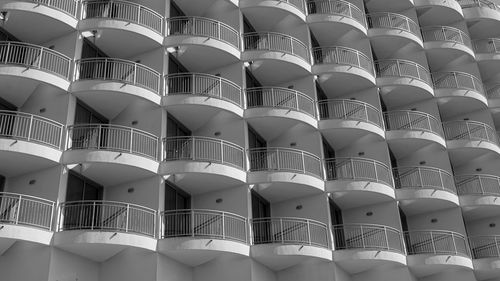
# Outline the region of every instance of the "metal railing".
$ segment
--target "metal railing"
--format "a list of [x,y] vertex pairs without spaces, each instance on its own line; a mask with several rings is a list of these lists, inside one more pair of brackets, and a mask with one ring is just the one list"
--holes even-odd
[[428,230],[418,230],[414,231],[404,232],[408,255],[423,254],[449,254],[470,257],[469,249],[466,238],[461,234],[450,231]]
[[420,80],[432,86],[432,82],[429,70],[423,66],[417,63],[411,61],[398,59],[389,59],[383,60],[375,61],[375,69],[378,77],[406,77]]
[[326,176],[328,181],[337,180],[343,180],[366,181],[381,183],[393,187],[393,180],[391,171],[388,165],[376,160],[356,157],[351,158],[345,157],[340,157],[338,158],[333,158],[325,159]]
[[202,36],[216,39],[227,43],[239,49],[240,41],[240,36],[238,31],[229,25],[219,21],[208,18],[200,17],[194,17],[192,16],[188,17],[182,16],[184,17],[175,17],[167,19],[167,36],[181,35]]
[[10,41],[0,41],[0,64],[6,64],[21,65],[30,68],[39,69],[45,71],[50,72],[63,78],[69,80],[72,60],[68,57],[51,49],[27,43]]
[[119,202],[105,201],[75,201],[71,202],[64,202],[60,204],[59,225],[58,231],[79,230],[103,230],[142,234],[148,236],[155,237],[156,229],[156,211],[149,208],[137,205]]
[[427,26],[422,28],[422,33],[424,42],[435,41],[442,41],[458,43],[466,46],[472,48],[471,40],[469,35],[460,29],[448,26]]
[[481,80],[474,76],[468,73],[460,72],[437,72],[431,74],[432,79],[433,83],[435,89],[448,88],[460,89],[476,91],[478,93],[484,96],[484,90],[483,85]]
[[338,15],[348,17],[353,19],[360,23],[366,27],[366,17],[364,12],[360,8],[353,4],[349,2],[342,0],[308,0],[307,2],[308,14],[315,14]]
[[500,84],[495,84],[495,85],[488,89],[487,90],[487,97],[491,99],[493,99],[500,98]]
[[203,237],[236,241],[244,243],[248,243],[248,227],[247,218],[231,213],[222,211],[208,210],[182,209],[184,210],[173,210],[165,211],[160,214],[161,217],[162,227],[160,235],[161,239],[176,237]]
[[5,192],[0,192],[0,223],[32,226],[48,230],[52,230],[52,226],[53,214],[55,203],[52,201],[32,196]]
[[195,95],[208,96],[228,101],[237,105],[243,108],[243,101],[241,88],[235,83],[227,79],[214,75],[198,73],[179,73],[175,74],[172,74],[165,76],[167,95],[177,95],[181,94],[186,95]]
[[482,141],[486,141],[498,145],[498,138],[497,133],[494,128],[484,123],[475,121],[467,121],[451,121],[443,123],[443,127],[446,140],[465,140]]
[[[306,12],[306,7],[305,0],[274,0],[277,2],[284,2],[295,7],[305,14]],[[251,1],[253,0],[248,0]]]
[[317,47],[313,49],[313,58],[314,64],[336,64],[352,66],[358,67],[365,70],[374,76],[374,69],[372,61],[368,56],[359,51],[355,49],[350,48],[341,46],[331,46],[329,47]]
[[249,33],[243,33],[244,51],[263,50],[276,51],[291,54],[301,58],[309,63],[310,61],[310,54],[309,49],[306,44],[295,38],[291,36],[285,34],[273,32],[253,32]]
[[500,5],[494,3],[494,2],[486,0],[456,0],[461,6],[464,10],[464,8],[479,7],[485,7],[499,11],[500,11]]
[[43,117],[26,113],[13,111],[0,110],[0,138],[9,138],[23,140],[30,142],[34,142],[61,149],[63,132],[63,125],[59,123]]
[[250,172],[261,171],[281,171],[298,173],[307,174],[322,178],[321,163],[320,158],[311,153],[304,151],[295,149],[283,148],[277,148],[270,147],[266,148],[253,148],[249,150],[250,166]]
[[373,124],[383,129],[383,124],[381,112],[379,109],[372,105],[365,102],[355,100],[343,99],[330,99],[326,100],[318,101],[319,116],[321,120],[337,119],[344,120],[348,120],[361,121]]
[[398,167],[393,169],[395,183],[396,189],[433,189],[444,190],[456,194],[456,190],[452,174],[444,170],[435,167],[416,166],[412,167]]
[[80,80],[96,79],[105,80],[117,81],[142,87],[159,94],[160,84],[160,74],[156,71],[144,65],[130,61],[112,58],[88,58],[76,61],[76,67],[77,71],[75,79]]
[[473,43],[474,49],[476,53],[489,53],[491,54],[500,53],[500,38],[485,38],[487,39],[482,39],[474,40]]
[[474,259],[489,258],[496,258],[500,257],[500,236],[493,235],[491,236],[477,236],[469,237],[469,242],[471,250],[472,256]]
[[296,110],[307,114],[313,117],[316,117],[316,104],[314,99],[298,91],[291,89],[279,87],[259,87],[257,88],[250,88],[246,89],[247,108],[264,107],[282,108]]
[[144,131],[123,126],[108,124],[77,124],[68,126],[68,149],[74,150],[79,149],[87,149],[106,150],[130,153],[157,160],[158,148],[158,137]]
[[459,175],[455,176],[455,180],[458,194],[461,195],[485,195],[500,196],[500,177],[492,175],[480,174],[476,174],[474,175]]
[[256,218],[251,220],[253,236],[253,244],[260,244],[277,243],[286,244],[293,244],[308,245],[329,248],[328,230],[326,224],[314,220],[299,218]]
[[387,226],[371,224],[344,224],[340,225],[333,225],[332,228],[335,244],[335,250],[363,249],[384,250],[396,252],[405,254],[405,250],[402,232],[395,228]]
[[132,2],[115,0],[103,1],[104,0],[91,1],[87,0],[82,2],[82,19],[97,18],[109,18],[122,20],[142,25],[160,34],[163,34],[163,16],[151,9],[139,4]]
[[411,19],[405,16],[400,14],[392,13],[381,12],[379,13],[375,13],[367,14],[367,20],[369,28],[391,28],[403,30],[411,33],[415,35],[421,39],[420,26]]
[[414,130],[430,132],[438,135],[443,137],[444,135],[441,121],[437,118],[430,114],[423,112],[407,110],[394,110],[396,111],[385,112],[384,117],[387,131],[402,130]]
[[183,136],[181,137],[168,137],[164,139],[165,153],[164,161],[174,161],[178,160],[191,161],[203,161],[214,162],[234,166],[240,169],[244,169],[245,155],[243,148],[230,142],[224,140],[206,137],[196,136]]
[[50,7],[59,10],[68,14],[76,18],[77,15],[76,15],[78,7],[79,1],[77,0],[26,0],[32,2]]

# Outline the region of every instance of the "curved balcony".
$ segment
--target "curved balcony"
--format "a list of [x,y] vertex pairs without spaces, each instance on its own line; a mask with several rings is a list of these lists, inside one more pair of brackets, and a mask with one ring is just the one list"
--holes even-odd
[[[319,119],[319,127],[326,139],[333,140],[336,135],[343,135],[342,142],[352,142],[366,134],[375,134],[380,138],[384,138],[383,122],[381,112],[379,109],[372,105],[361,101],[344,99],[331,99],[318,101]],[[335,140],[337,143],[339,140]]]
[[[64,164],[73,164],[86,163],[85,175],[104,185],[121,183],[149,176],[157,173],[159,164],[158,161],[158,137],[144,131],[133,128],[123,126],[108,124],[79,124],[68,126],[68,138],[67,151],[64,152],[62,160]],[[110,173],[110,168],[114,171]]]
[[463,207],[464,217],[477,219],[480,218],[492,217],[497,214],[500,206],[500,202],[497,202],[500,195],[500,177],[492,175],[480,174],[476,174],[472,175],[461,175],[455,176],[455,180],[458,193],[460,196],[460,205]]
[[[259,61],[258,71],[264,75],[269,75],[277,80],[275,81],[290,80],[294,77],[310,74],[311,69],[310,62],[310,52],[308,46],[296,38],[285,34],[273,32],[251,32],[242,35],[243,39],[244,52],[242,53],[241,58],[244,61],[252,62],[251,68]],[[283,69],[287,69],[286,73],[281,73]]]
[[52,237],[52,230],[53,214],[55,203],[52,201],[28,195],[4,192],[0,192],[0,224],[1,228],[0,237],[1,244],[0,251],[2,254],[17,241],[22,240],[46,245],[50,245]]
[[496,71],[500,66],[500,38],[487,38],[473,41],[474,48],[476,52],[476,57],[481,74],[482,80],[487,81],[498,80],[496,76]]
[[136,247],[152,251],[156,251],[156,241],[155,237],[156,229],[156,211],[152,209],[138,205],[120,202],[106,201],[73,201],[60,203],[59,222],[58,231],[54,237],[54,245],[65,250],[88,258],[98,262],[104,261],[121,251],[130,247]]
[[75,82],[72,83],[71,90],[76,96],[91,106],[102,109],[103,112],[110,112],[118,114],[125,106],[117,106],[116,101],[124,98],[124,94],[128,95],[127,99],[130,104],[132,97],[136,97],[150,101],[156,104],[160,104],[160,74],[156,71],[144,65],[131,61],[113,58],[88,58],[76,61],[76,69]]
[[485,28],[498,28],[498,23],[500,20],[500,5],[493,1],[487,0],[456,0],[461,6],[463,10],[464,16],[468,21],[480,21],[479,26],[473,28],[479,30]]
[[407,248],[408,258],[408,265],[417,276],[428,275],[437,273],[447,269],[454,269],[461,268],[472,269],[472,262],[470,256],[469,247],[466,238],[461,234],[451,231],[429,230],[414,230],[416,231],[405,232],[405,240]]
[[396,106],[396,104],[402,103],[402,96],[404,96],[404,103],[411,103],[419,100],[426,99],[433,95],[432,80],[429,72],[427,68],[417,63],[411,61],[398,59],[389,59],[383,60],[375,61],[375,68],[377,75],[377,85],[381,87],[381,93],[386,97],[385,101]]
[[[260,87],[256,88],[249,88],[245,90],[246,94],[247,108],[245,112],[245,118],[258,118],[267,117],[275,119],[278,118],[280,119],[285,118],[309,124],[315,128],[317,127],[316,110],[316,103],[314,99],[298,91],[292,89],[277,87]],[[275,123],[276,127],[290,127],[285,124],[290,122],[287,120],[276,120]]]
[[173,178],[176,184],[191,194],[195,194],[222,189],[241,184],[246,181],[245,161],[245,153],[243,148],[236,144],[224,140],[199,136],[186,136],[182,137],[168,137],[164,139],[164,162],[160,168],[160,173],[165,175],[169,174],[175,176]]
[[499,112],[500,108],[500,84],[495,84],[490,88],[486,91],[488,99],[488,105],[491,110],[493,114]]
[[94,1],[86,0],[82,2],[82,15],[78,27],[79,31],[88,31],[106,29],[106,33],[99,37],[100,46],[111,46],[116,43],[116,38],[127,37],[127,48],[122,48],[127,50],[114,50],[119,53],[121,54],[114,54],[120,57],[129,57],[159,47],[163,42],[163,33],[164,19],[162,15],[155,11],[142,5],[132,2],[116,0],[107,1],[101,0]]
[[180,116],[187,114],[191,116],[196,117],[197,121],[190,121],[190,123],[196,122],[197,126],[201,126],[203,124],[217,112],[221,110],[226,110],[242,117],[243,115],[244,100],[241,88],[235,83],[227,79],[215,75],[199,73],[178,73],[165,76],[166,92],[163,103],[169,111]]
[[213,210],[183,209],[185,210],[175,210],[165,211],[160,214],[162,227],[158,247],[159,252],[188,265],[195,266],[206,262],[224,253],[230,253],[249,256],[248,223],[247,218],[232,213]]
[[[443,127],[448,149],[450,149],[450,156],[453,163],[454,157],[463,160],[458,157],[466,157],[465,152],[469,151],[467,156],[469,160],[482,154],[484,151],[479,151],[475,153],[470,150],[481,150],[492,151],[500,155],[500,149],[498,146],[498,139],[497,132],[487,124],[475,121],[451,121],[443,123]],[[458,150],[455,154],[454,152]]]
[[260,13],[271,17],[278,18],[285,17],[288,15],[293,15],[302,21],[305,21],[306,15],[306,5],[305,0],[240,0],[239,7],[247,13],[248,12]]
[[332,230],[335,242],[334,261],[338,264],[345,270],[352,274],[358,273],[382,265],[406,265],[405,248],[402,234],[399,230],[388,226],[369,224],[345,224],[341,225],[333,225]]
[[423,112],[408,110],[396,110],[384,113],[384,116],[386,128],[386,137],[393,146],[403,149],[409,145],[412,147],[417,147],[428,144],[429,141],[437,143],[444,147],[446,147],[441,121],[437,118],[430,114]]
[[323,223],[309,219],[297,218],[282,218],[273,217],[269,218],[256,218],[251,221],[253,236],[253,245],[251,249],[251,253],[253,258],[275,270],[279,270],[312,259],[332,260],[331,251],[329,248],[329,238],[327,226]]
[[[48,48],[31,44],[19,42],[0,41],[0,84],[10,87],[15,87],[21,79],[22,83],[28,86],[36,87],[40,83],[51,85],[67,92],[70,82],[70,72],[72,61],[69,57]],[[23,102],[30,96],[32,88],[29,92],[20,92],[19,94],[22,98]]]
[[341,95],[345,93],[368,88],[375,85],[375,77],[372,59],[358,50],[341,46],[331,46],[329,47],[318,47],[313,49],[313,56],[314,64],[312,68],[312,73],[319,76],[319,80],[325,92],[337,92]]
[[434,0],[415,0],[415,5],[416,9],[423,12],[419,14],[419,18],[432,20],[441,17],[446,19],[451,22],[455,22],[463,19],[463,14],[461,6],[457,2],[453,0],[448,1]]
[[[391,171],[388,165],[376,160],[356,157],[350,158],[345,157],[341,158],[335,158],[325,159],[324,162],[326,173],[326,191],[332,193],[336,197],[342,196],[341,202],[347,206],[353,207],[363,205],[370,205],[390,200],[395,198],[393,179]],[[362,198],[365,200],[359,200],[360,193],[367,195]]]
[[0,169],[4,175],[9,176],[19,175],[49,167],[60,161],[61,154],[63,130],[64,126],[58,122],[39,116],[21,112],[0,110],[0,159],[4,159],[0,163]]
[[478,280],[485,280],[497,278],[500,271],[500,266],[498,265],[498,261],[500,257],[500,236],[496,235],[483,235],[481,236],[475,236],[469,237],[469,242],[473,259],[474,267],[474,271],[477,276]]
[[475,56],[472,46],[471,40],[469,35],[460,29],[448,26],[427,26],[422,28],[422,33],[424,45],[428,52],[430,62],[436,64],[436,67],[441,67],[465,53],[473,60]]
[[456,207],[459,203],[453,178],[453,175],[447,171],[434,167],[417,166],[413,167],[398,167],[393,169],[395,182],[397,199],[401,202],[402,207],[409,216],[420,212],[429,212],[441,209]]
[[367,20],[369,29],[368,32],[369,37],[374,38],[379,37],[387,43],[388,45],[393,39],[398,41],[402,40],[415,43],[420,46],[423,46],[420,31],[420,26],[413,20],[403,15],[394,13],[381,12],[379,13],[375,13],[367,14]]
[[[182,17],[174,17],[166,19],[167,27],[167,33],[163,44],[167,46],[177,47],[181,46],[186,50],[183,50],[183,56],[191,57],[192,56],[198,56],[207,63],[206,58],[211,57],[217,60],[222,60],[226,64],[240,60],[240,34],[236,29],[222,22],[213,19],[201,17],[184,16]],[[203,52],[203,57],[197,54]]]
[[[353,29],[365,35],[367,34],[367,28],[365,12],[355,5],[347,1],[341,0],[307,0],[307,8],[308,12],[307,21],[316,37],[321,38],[328,38],[329,35],[335,38],[339,37],[331,35],[333,28],[337,29],[335,33],[339,32],[346,33]],[[330,31],[324,31],[325,27]]]
[[319,193],[324,191],[324,184],[322,176],[322,166],[319,157],[311,153],[301,150],[286,148],[270,148],[253,148],[248,151],[248,155],[250,162],[250,166],[248,180],[248,184],[255,184],[254,188],[263,196],[270,201],[283,200]]

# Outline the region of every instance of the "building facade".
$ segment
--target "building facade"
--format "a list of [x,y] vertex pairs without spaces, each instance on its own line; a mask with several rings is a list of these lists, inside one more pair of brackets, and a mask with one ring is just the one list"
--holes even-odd
[[492,0],[99,0],[0,0],[0,281],[220,281],[389,281],[500,281],[500,144],[496,127],[500,127],[500,1]]

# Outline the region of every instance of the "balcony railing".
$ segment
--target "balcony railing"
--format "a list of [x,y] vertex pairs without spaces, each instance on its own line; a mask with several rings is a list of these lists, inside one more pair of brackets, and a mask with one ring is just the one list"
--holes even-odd
[[417,166],[419,167],[398,167],[393,169],[395,184],[397,189],[431,189],[444,190],[456,194],[456,191],[452,174],[444,170],[433,167]]
[[468,34],[457,28],[446,26],[427,26],[422,28],[422,33],[424,42],[442,41],[449,42],[458,43],[466,46],[472,48],[471,40]]
[[469,242],[473,258],[475,259],[488,258],[500,258],[500,236],[474,236],[469,238]]
[[471,90],[476,92],[484,96],[484,92],[483,85],[480,79],[470,74],[462,72],[438,72],[431,74],[433,83],[435,89],[450,88],[456,89]]
[[403,15],[394,13],[387,13],[376,13],[368,14],[367,19],[369,28],[383,28],[398,29],[406,31],[411,33],[415,35],[421,39],[420,29],[419,25],[409,18]]
[[408,255],[423,254],[434,254],[459,255],[467,257],[470,257],[468,245],[465,237],[461,234],[450,231],[426,230],[420,230],[416,231],[405,232],[405,239]]
[[443,137],[443,132],[442,125],[441,121],[437,118],[427,113],[423,112],[407,110],[397,110],[384,113],[386,127],[387,131],[406,130],[414,131],[413,130],[430,132],[438,135]]
[[70,75],[70,68],[72,61],[70,58],[62,54],[51,49],[35,45],[21,42],[0,41],[0,64],[21,65],[30,68],[38,69],[49,72],[68,80]]
[[494,3],[494,2],[486,0],[456,0],[461,6],[464,10],[465,8],[478,7],[483,7],[493,9],[499,11],[500,11],[500,5]]
[[170,36],[180,35],[199,36],[213,38],[225,42],[239,49],[240,40],[240,36],[238,31],[232,27],[222,22],[208,18],[198,17],[194,17],[175,17],[167,19],[167,35]]
[[497,84],[495,85],[486,91],[487,93],[487,97],[490,99],[495,99],[500,98],[500,84]]
[[115,0],[105,1],[98,0],[96,1],[82,1],[82,19],[99,18],[106,18],[122,20],[141,25],[146,27],[160,34],[163,34],[163,17],[158,13],[151,9],[141,5],[131,2]]
[[500,38],[485,38],[487,39],[482,39],[474,40],[473,43],[474,49],[476,53],[486,53],[493,54],[500,53]]
[[141,234],[153,237],[155,237],[156,227],[156,211],[152,209],[137,205],[119,202],[105,201],[75,201],[73,202],[64,202],[60,204],[60,220],[59,231],[78,230],[99,230],[112,231]]
[[34,2],[38,4],[44,5],[64,12],[74,17],[76,17],[76,15],[78,7],[78,0],[27,0]]
[[492,175],[478,174],[474,175],[461,175],[455,176],[455,180],[457,189],[459,195],[485,195],[500,196],[500,177]]
[[373,250],[383,250],[396,252],[405,254],[405,250],[402,232],[394,228],[382,225],[366,224],[345,224],[341,225],[333,225],[332,228],[335,244],[335,249],[338,250],[364,249]]
[[307,2],[308,14],[314,14],[337,15],[351,18],[360,23],[366,27],[366,17],[364,12],[359,8],[355,5],[346,1],[340,0],[308,0]]
[[328,120],[333,119],[361,121],[373,124],[381,128],[383,127],[381,111],[373,105],[360,101],[344,99],[332,99],[328,100],[323,100],[318,102],[318,106],[319,110],[320,120]]
[[59,123],[43,117],[21,112],[0,110],[0,138],[9,138],[23,140],[42,144],[56,148],[61,149],[63,129],[63,125]]
[[177,237],[196,237],[209,238],[238,241],[244,243],[248,243],[248,228],[247,219],[241,216],[232,213],[212,210],[203,210],[186,209],[182,210],[175,210],[165,211],[161,213],[161,220],[163,229],[161,231],[161,239]]
[[78,71],[76,75],[76,80],[87,80],[92,79],[116,81],[134,85],[145,88],[159,94],[160,84],[160,74],[156,71],[144,65],[130,61],[112,58],[88,58],[77,61],[77,67]]
[[195,95],[208,96],[228,101],[237,105],[243,107],[242,91],[238,85],[227,79],[214,75],[198,73],[178,73],[165,76],[167,87],[167,95]]
[[107,124],[80,124],[68,126],[68,132],[69,138],[68,149],[74,150],[81,149],[85,149],[106,150],[122,152],[133,154],[157,160],[158,144],[158,138],[150,133],[140,130],[123,126]]
[[261,171],[281,171],[308,174],[321,178],[322,176],[320,159],[315,155],[311,153],[295,149],[283,148],[274,148],[271,147],[267,148],[254,148],[249,150],[250,164],[250,172]]
[[244,50],[249,51],[255,50],[259,50],[276,51],[291,54],[301,58],[309,63],[310,61],[310,55],[309,50],[306,44],[295,38],[288,35],[279,33],[271,32],[253,32],[243,34]]
[[374,70],[372,61],[369,57],[358,50],[346,47],[338,46],[331,46],[329,47],[318,47],[313,49],[313,56],[314,64],[335,64],[351,66],[357,67],[365,70],[374,76]]
[[498,137],[496,131],[490,126],[484,123],[479,122],[475,121],[451,121],[443,123],[443,127],[445,135],[446,140],[461,140],[484,141],[489,142],[498,145]]
[[266,244],[270,243],[291,244],[307,245],[327,248],[329,247],[328,230],[325,224],[314,220],[299,218],[274,218],[257,218],[252,220],[253,240],[254,244]]
[[306,12],[306,7],[305,0],[274,0],[277,2],[284,2],[295,7],[305,14]]
[[41,228],[48,230],[52,230],[52,222],[55,203],[52,201],[32,196],[27,195],[3,192],[0,192],[0,223],[23,225]]
[[246,89],[247,107],[250,108],[266,107],[290,109],[308,114],[313,117],[316,117],[316,108],[314,99],[298,91],[292,89],[277,87],[259,87],[257,88],[250,88]]
[[335,158],[325,159],[325,167],[328,181],[337,180],[367,181],[381,183],[393,187],[393,180],[391,171],[388,165],[376,160],[361,158],[346,158]]
[[196,136],[186,136],[184,137],[168,137],[164,139],[165,153],[165,161],[174,161],[178,160],[185,161],[201,161],[214,162],[232,166],[240,169],[244,169],[245,155],[243,148],[237,145],[227,141],[219,139]]
[[427,68],[417,63],[411,61],[396,59],[391,59],[387,60],[380,60],[375,62],[375,66],[376,72],[378,77],[406,77],[420,80],[428,84],[428,85],[432,85],[430,74]]

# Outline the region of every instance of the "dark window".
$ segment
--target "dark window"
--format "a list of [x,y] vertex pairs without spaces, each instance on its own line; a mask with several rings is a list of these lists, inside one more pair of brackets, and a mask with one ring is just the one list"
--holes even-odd
[[171,1],[170,10],[170,17],[178,17],[185,16],[185,13],[173,2],[175,1]]
[[165,203],[164,208],[166,212],[164,218],[164,233],[165,237],[169,237],[182,236],[187,235],[192,233],[191,228],[192,220],[191,216],[191,212],[186,210],[190,208],[191,196],[187,193],[182,190],[171,183],[166,181],[165,184]]
[[2,175],[0,175],[0,192],[3,192],[5,187],[5,177]]
[[101,50],[93,43],[88,39],[86,37],[83,41],[82,49],[82,53],[81,57],[82,59],[89,58],[105,57],[109,57],[108,55]]
[[191,196],[186,192],[171,183],[166,181],[165,184],[165,210],[180,210],[189,209],[190,207]]
[[168,115],[167,118],[167,137],[172,137],[189,136],[191,135],[191,131],[181,123],[174,117],[172,115]]
[[169,74],[184,73],[190,72],[189,71],[180,61],[176,59],[174,55],[170,54],[169,55],[169,68],[168,70]]
[[251,192],[252,208],[252,217],[255,218],[267,218],[271,216],[270,209],[270,204],[266,199],[259,195],[256,191],[252,190]]
[[66,197],[66,201],[71,201],[94,200],[102,200],[103,192],[103,186],[82,175],[72,171],[70,171],[68,177],[67,192]]
[[256,191],[252,190],[251,193],[252,212],[252,216],[254,220],[253,224],[254,242],[257,244],[272,242],[274,238],[271,231],[271,225],[268,221],[264,220],[257,220],[260,218],[267,218],[271,217],[270,204],[266,199],[259,195]]

